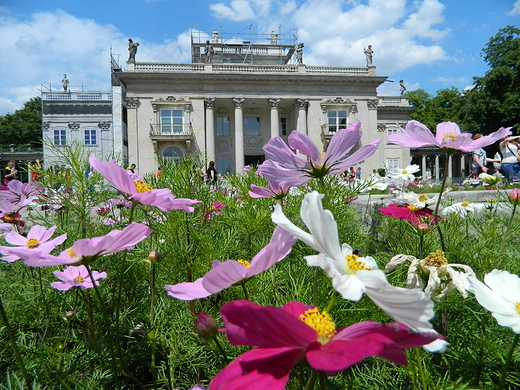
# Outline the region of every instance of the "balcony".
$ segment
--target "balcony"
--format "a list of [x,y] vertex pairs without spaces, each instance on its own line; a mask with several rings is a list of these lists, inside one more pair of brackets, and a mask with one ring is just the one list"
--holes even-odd
[[190,140],[194,138],[193,133],[193,129],[191,128],[191,124],[172,125],[150,124],[150,138],[155,141],[162,140]]

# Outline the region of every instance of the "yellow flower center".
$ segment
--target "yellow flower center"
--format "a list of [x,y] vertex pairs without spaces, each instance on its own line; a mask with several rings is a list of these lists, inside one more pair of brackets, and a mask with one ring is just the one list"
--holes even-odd
[[516,309],[519,315],[520,313],[520,303],[517,302],[515,305]]
[[414,212],[419,210],[421,209],[413,205],[408,205],[407,207],[410,211]]
[[367,267],[365,263],[359,260],[358,261],[359,256],[352,254],[353,255],[349,255],[345,256],[347,263],[346,272],[349,274],[354,274],[358,271],[363,270],[369,270],[373,269],[371,267]]
[[467,207],[470,203],[467,201],[463,201],[461,204],[462,207]]
[[437,252],[431,253],[426,257],[424,259],[424,265],[427,266],[437,267],[438,268],[444,265],[448,264],[448,262],[445,256],[443,251],[439,250],[435,251]]
[[79,276],[73,279],[81,283],[82,282],[84,282],[84,278],[81,276]]
[[318,340],[321,344],[325,344],[332,339],[336,332],[336,327],[329,314],[324,310],[321,314],[317,308],[306,310],[304,314],[300,315],[301,320],[312,328],[317,331],[318,335]]
[[241,264],[246,268],[249,268],[250,267],[250,263],[247,261],[242,259],[238,259],[237,262]]
[[429,199],[428,195],[424,194],[422,194],[418,196],[418,200],[421,202],[424,202],[428,200]]
[[5,218],[4,216],[5,221],[12,221],[16,218],[14,218],[10,216],[6,216]]
[[400,173],[404,174],[408,174],[408,171],[404,170]]
[[457,138],[457,134],[453,133],[446,133],[443,137],[443,139],[452,139],[450,140],[455,141]]
[[73,258],[76,257],[77,257],[74,251],[73,247],[70,247],[67,252],[68,255]]
[[142,180],[135,179],[134,182],[136,186],[137,191],[140,193],[148,192],[152,192],[153,188]]
[[33,238],[31,238],[26,242],[26,246],[29,248],[35,248],[39,246],[39,241]]

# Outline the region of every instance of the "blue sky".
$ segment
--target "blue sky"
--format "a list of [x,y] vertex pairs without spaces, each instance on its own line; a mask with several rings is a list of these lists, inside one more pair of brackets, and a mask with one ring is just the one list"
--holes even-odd
[[38,95],[42,83],[59,88],[64,72],[68,76],[71,88],[83,88],[87,90],[106,90],[110,88],[109,53],[119,54],[123,65],[128,56],[127,38],[140,42],[136,61],[190,62],[190,30],[209,32],[214,28],[229,33],[235,33],[252,24],[253,33],[267,34],[273,29],[287,34],[292,29],[297,29],[299,41],[305,43],[304,62],[310,65],[365,66],[363,48],[370,44],[374,49],[373,62],[379,75],[388,76],[395,83],[384,83],[377,92],[383,96],[399,94],[398,80],[403,79],[409,91],[420,87],[433,95],[438,89],[454,87],[463,89],[471,85],[474,76],[483,76],[488,68],[480,56],[481,49],[499,29],[511,25],[520,25],[520,0],[211,0],[75,0],[3,0],[0,4],[0,76],[0,115],[19,109],[30,97]]

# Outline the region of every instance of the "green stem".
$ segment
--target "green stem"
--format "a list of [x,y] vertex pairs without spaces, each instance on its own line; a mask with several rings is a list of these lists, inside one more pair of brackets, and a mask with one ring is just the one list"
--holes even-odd
[[249,295],[247,289],[247,288],[244,282],[240,283],[240,284],[244,293],[246,301],[247,300],[249,300]]
[[422,390],[428,390],[428,385],[423,366],[419,348],[415,348],[416,362],[419,372],[422,386]]
[[307,383],[304,390],[313,390],[317,379],[318,377],[318,371],[314,370],[312,370],[312,372],[311,376],[307,382]]
[[435,208],[433,216],[435,225],[437,229],[439,236],[441,244],[441,248],[443,252],[446,252],[445,244],[442,232],[440,225],[437,220],[439,208],[443,193],[445,188],[448,175],[449,159],[451,153],[447,152],[445,161],[444,165],[443,178],[438,199]]
[[212,340],[214,341],[216,345],[223,357],[227,365],[228,359],[227,354],[225,352],[217,337],[216,337]]
[[423,259],[424,251],[424,235],[421,231],[420,235],[419,248],[419,259]]
[[512,344],[509,350],[508,354],[506,358],[506,361],[503,367],[500,380],[498,385],[497,386],[496,390],[501,390],[503,387],[505,383],[507,375],[507,372],[511,362],[513,353],[517,345],[520,338],[520,334],[515,334],[515,336]]
[[116,362],[113,338],[112,340],[110,329],[110,324],[107,313],[105,304],[103,301],[94,279],[91,268],[90,266],[86,266],[90,277],[93,284],[94,291],[100,307],[109,343],[109,349],[112,371],[118,387],[120,386],[119,373]]
[[518,205],[514,204],[512,213],[507,225],[506,230],[503,235],[503,237],[499,250],[498,254],[497,254],[495,263],[494,267],[496,267],[498,262],[500,258],[503,253],[505,246],[507,240],[510,239],[509,234],[516,211],[517,206]]
[[153,388],[157,390],[157,383],[156,360],[156,337],[157,333],[155,329],[154,305],[155,295],[155,283],[156,275],[155,271],[156,271],[155,263],[152,263],[151,268],[152,266],[151,279],[151,296],[150,319],[151,329],[153,332],[153,338],[151,338],[151,365],[153,384]]
[[331,311],[334,304],[336,300],[339,295],[336,291],[334,291],[332,296],[325,310],[326,312],[330,314],[330,310]]
[[0,295],[0,314],[4,323],[6,330],[8,334],[11,345],[17,361],[20,367],[24,379],[27,387],[29,390],[31,387],[31,382],[26,370],[22,356],[18,348],[16,343],[16,339],[13,331],[9,323],[3,304],[3,302]]

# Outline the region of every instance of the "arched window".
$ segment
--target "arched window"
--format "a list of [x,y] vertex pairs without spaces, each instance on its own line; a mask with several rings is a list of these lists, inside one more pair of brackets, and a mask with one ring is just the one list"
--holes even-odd
[[183,151],[178,147],[174,146],[170,146],[165,149],[164,150],[162,154],[164,158],[169,159],[175,162],[179,161],[184,155]]

